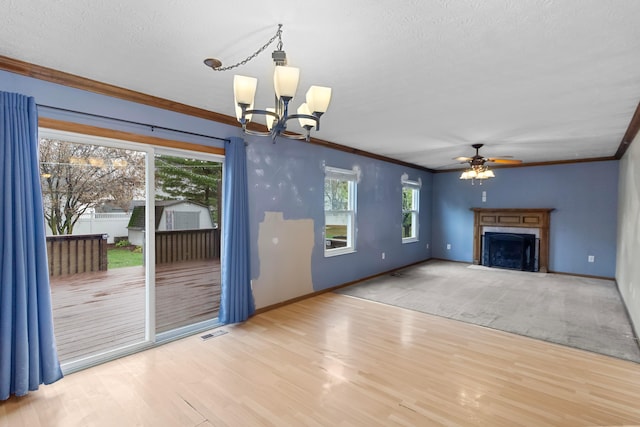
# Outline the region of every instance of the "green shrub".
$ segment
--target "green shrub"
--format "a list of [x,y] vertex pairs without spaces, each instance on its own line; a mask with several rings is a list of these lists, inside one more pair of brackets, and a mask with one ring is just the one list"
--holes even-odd
[[135,246],[135,248],[131,251],[134,253],[142,253],[142,248],[143,250],[142,246]]
[[125,239],[126,240],[121,240],[116,243],[115,242],[115,246],[120,248],[129,246],[131,245],[129,241]]

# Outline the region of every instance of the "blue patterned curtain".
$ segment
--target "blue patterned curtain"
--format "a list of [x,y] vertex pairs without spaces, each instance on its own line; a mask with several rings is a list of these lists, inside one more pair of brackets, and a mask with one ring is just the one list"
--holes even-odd
[[225,144],[225,167],[223,181],[224,200],[223,209],[222,234],[222,259],[221,274],[222,278],[221,303],[219,318],[221,323],[226,324],[246,321],[256,310],[250,283],[250,254],[248,194],[245,141],[240,138],[231,138],[230,142]]
[[44,384],[55,382],[62,377],[56,350],[53,326],[46,247],[46,242],[38,160],[37,113],[34,99],[20,94],[0,92],[0,400],[6,400],[12,395],[22,396]]

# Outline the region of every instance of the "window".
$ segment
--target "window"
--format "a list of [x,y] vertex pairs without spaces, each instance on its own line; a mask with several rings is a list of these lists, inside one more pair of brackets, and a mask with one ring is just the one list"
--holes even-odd
[[419,196],[420,184],[421,183],[404,179],[402,181],[402,239],[403,243],[406,243],[418,241]]
[[179,230],[200,229],[200,212],[176,211],[171,210],[165,212],[166,218],[166,230]]
[[325,256],[333,256],[355,251],[355,226],[356,186],[357,175],[356,171],[325,167],[324,199],[325,221]]

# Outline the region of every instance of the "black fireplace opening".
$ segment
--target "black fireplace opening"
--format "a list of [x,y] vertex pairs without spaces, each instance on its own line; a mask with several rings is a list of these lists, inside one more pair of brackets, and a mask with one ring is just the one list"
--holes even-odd
[[538,271],[538,261],[539,241],[534,234],[524,234],[497,232],[485,232],[483,236],[482,265],[501,268],[525,271]]

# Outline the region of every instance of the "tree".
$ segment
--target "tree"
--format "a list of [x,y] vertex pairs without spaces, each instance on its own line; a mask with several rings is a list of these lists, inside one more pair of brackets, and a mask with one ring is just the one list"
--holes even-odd
[[331,178],[325,178],[324,196],[325,210],[332,211],[341,210],[343,211],[348,209],[349,191],[349,183],[348,181]]
[[188,200],[208,206],[212,209],[212,217],[214,222],[218,222],[220,185],[222,172],[222,165],[218,162],[170,156],[156,156],[156,188],[159,189],[157,198],[173,200]]
[[75,143],[53,139],[41,138],[39,147],[41,176],[45,214],[45,219],[53,234],[72,234],[74,227],[81,215],[102,202],[110,201],[127,211],[132,200],[136,197],[144,194],[145,171],[144,164],[144,153],[129,150],[93,145]]

